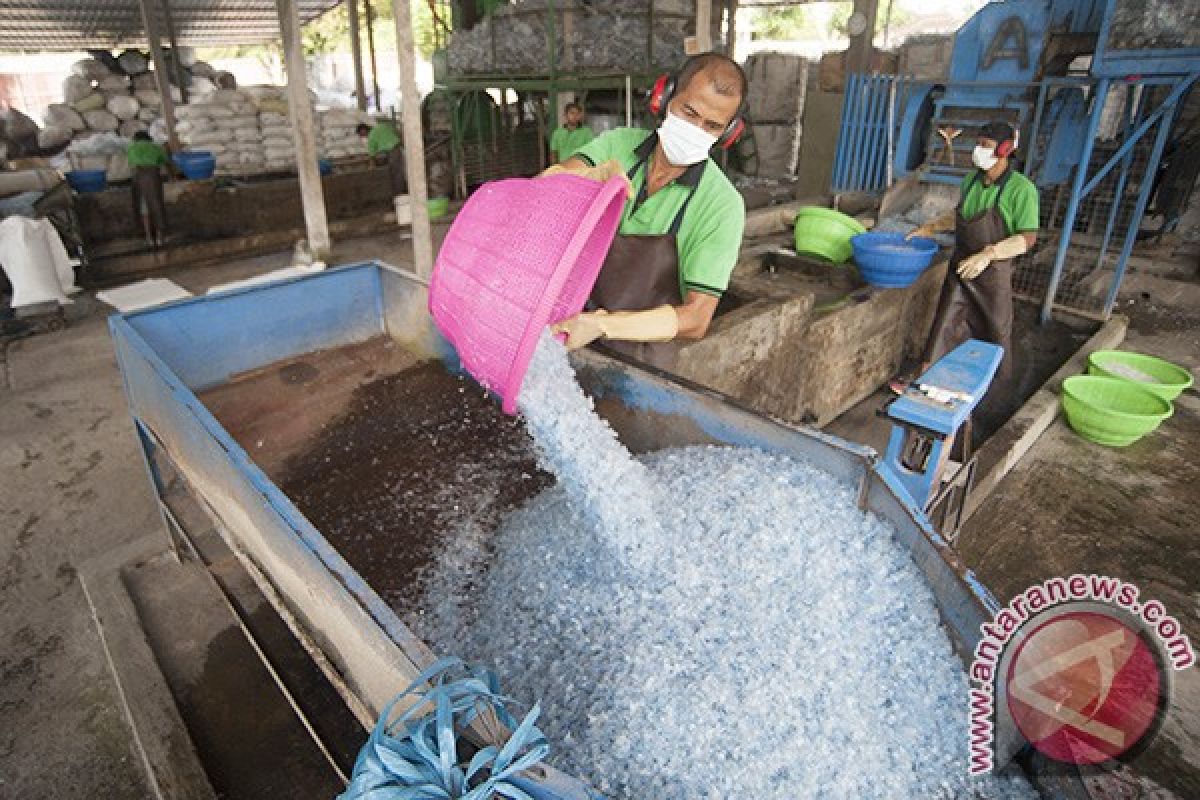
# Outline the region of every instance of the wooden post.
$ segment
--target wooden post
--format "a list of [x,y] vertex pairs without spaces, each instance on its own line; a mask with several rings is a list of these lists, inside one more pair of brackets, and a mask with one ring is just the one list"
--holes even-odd
[[873,40],[878,12],[878,0],[854,0],[854,13],[863,15],[865,23],[865,28],[862,33],[856,36],[851,36],[847,53],[846,70],[847,75],[854,72],[868,74],[871,70],[871,66],[873,47]]
[[165,24],[165,30],[172,55],[172,63],[177,85],[180,91],[182,103],[186,104],[188,100],[188,92],[185,83],[184,67],[179,52],[173,19],[171,12],[169,0],[160,0]]
[[423,135],[421,117],[421,100],[416,83],[415,50],[410,0],[392,0],[396,27],[397,58],[399,63],[403,121],[403,142],[412,214],[412,227],[414,262],[414,270],[419,277],[428,278],[432,275],[433,261],[431,230],[427,207],[427,191]]
[[294,135],[300,191],[309,247],[317,260],[329,259],[331,244],[319,168],[313,109],[308,94],[307,79],[299,17],[295,0],[276,0],[286,72],[289,113]]
[[375,17],[371,0],[364,0],[365,6],[365,17],[369,55],[371,65],[375,105],[377,111],[382,112],[381,95],[379,83],[377,60],[373,28]]
[[162,102],[163,117],[167,130],[169,148],[173,153],[181,150],[176,129],[176,124],[173,98],[170,91],[170,83],[161,44],[157,18],[155,12],[149,5],[149,0],[138,0],[144,28],[154,67],[155,75]]
[[696,52],[705,53],[712,51],[712,24],[711,20],[712,6],[711,0],[696,0],[695,36]]
[[359,0],[346,0],[349,27],[356,101],[359,110],[367,110],[367,101],[362,56],[361,36],[358,13],[358,6]]
[[726,34],[727,38],[726,47],[726,54],[731,58],[736,58],[736,39],[737,35],[736,16],[738,10],[739,0],[729,0],[728,5],[728,21]]

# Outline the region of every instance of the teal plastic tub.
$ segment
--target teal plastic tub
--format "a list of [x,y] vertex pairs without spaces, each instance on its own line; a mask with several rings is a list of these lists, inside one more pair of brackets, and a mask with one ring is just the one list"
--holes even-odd
[[1114,378],[1132,383],[1156,394],[1169,402],[1173,402],[1178,395],[1194,384],[1194,375],[1182,367],[1160,358],[1137,353],[1112,350],[1103,350],[1092,353],[1088,359],[1088,374]]
[[1097,444],[1114,447],[1128,446],[1157,428],[1173,411],[1171,403],[1154,393],[1125,380],[1100,376],[1084,375],[1069,378],[1063,382],[1062,403],[1069,425],[1082,437]]
[[853,255],[852,237],[866,232],[865,227],[852,217],[829,208],[811,206],[800,209],[797,213],[794,230],[795,248],[798,253],[823,259],[838,264],[845,263]]

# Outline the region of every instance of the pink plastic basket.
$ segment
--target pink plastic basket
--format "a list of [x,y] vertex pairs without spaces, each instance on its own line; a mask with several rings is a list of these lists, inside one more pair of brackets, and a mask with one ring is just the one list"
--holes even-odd
[[520,387],[539,336],[548,325],[568,318],[582,311],[619,225],[625,197],[625,183],[617,177],[603,183],[571,175],[558,175],[533,179],[508,179],[487,184],[476,191],[459,212],[439,251],[430,284],[429,309],[439,329],[456,349],[463,364],[482,386],[501,395],[503,412],[514,415]]

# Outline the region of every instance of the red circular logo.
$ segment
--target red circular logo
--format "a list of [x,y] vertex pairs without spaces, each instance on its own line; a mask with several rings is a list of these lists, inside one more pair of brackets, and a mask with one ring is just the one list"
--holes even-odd
[[1164,685],[1163,673],[1153,650],[1140,633],[1113,616],[1095,611],[1068,611],[1037,626],[1019,645],[1008,666],[1008,705],[1016,726],[1023,736],[1044,754],[1059,761],[1082,765],[1103,763],[1131,750],[1146,736],[1158,716]]

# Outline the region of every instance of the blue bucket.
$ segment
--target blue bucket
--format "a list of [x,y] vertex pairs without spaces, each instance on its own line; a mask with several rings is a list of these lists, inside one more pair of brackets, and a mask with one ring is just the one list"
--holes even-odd
[[174,155],[173,160],[185,177],[191,180],[203,180],[211,178],[214,174],[216,159],[210,151],[183,151]]
[[851,240],[855,262],[864,281],[872,285],[885,288],[904,288],[910,286],[932,262],[939,249],[937,242],[926,237],[916,237],[909,239],[898,233],[879,233],[869,232],[856,235]]
[[80,193],[91,193],[103,191],[106,187],[106,170],[73,170],[65,173],[66,180],[73,190]]

